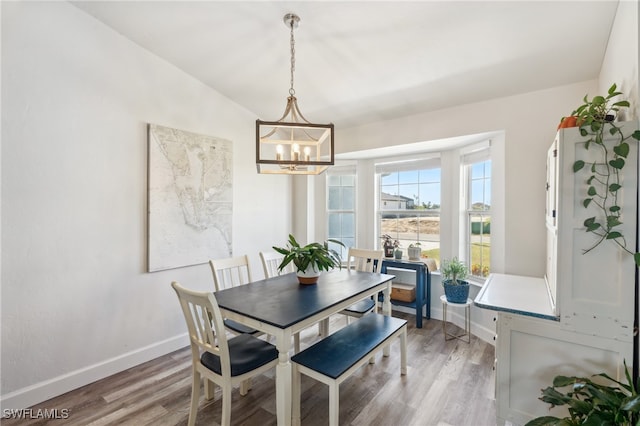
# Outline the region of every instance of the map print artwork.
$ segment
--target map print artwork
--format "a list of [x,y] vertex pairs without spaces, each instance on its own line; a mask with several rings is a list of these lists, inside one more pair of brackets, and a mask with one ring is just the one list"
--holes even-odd
[[148,266],[149,272],[205,263],[214,258],[230,257],[232,253],[232,141],[157,125],[149,123],[148,130],[149,167],[148,192],[149,202],[148,235],[149,239]]

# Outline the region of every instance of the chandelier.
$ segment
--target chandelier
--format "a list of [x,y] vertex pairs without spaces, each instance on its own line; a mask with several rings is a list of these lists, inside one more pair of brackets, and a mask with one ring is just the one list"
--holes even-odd
[[283,21],[290,29],[290,49],[291,57],[289,94],[284,112],[281,118],[276,121],[270,121],[256,120],[256,164],[258,173],[269,174],[293,174],[316,175],[321,173],[334,163],[334,124],[313,124],[306,119],[299,110],[294,88],[295,48],[294,29],[298,27],[300,19],[297,15],[290,13],[284,16]]

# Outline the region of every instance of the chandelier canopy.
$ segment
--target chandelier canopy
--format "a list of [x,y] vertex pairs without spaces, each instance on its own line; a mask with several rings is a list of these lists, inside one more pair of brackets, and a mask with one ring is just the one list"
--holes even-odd
[[256,120],[256,164],[258,173],[269,174],[297,174],[316,175],[321,173],[334,163],[334,127],[333,123],[325,124],[315,124],[308,121],[301,113],[295,96],[294,81],[295,59],[295,48],[294,29],[298,27],[300,19],[297,15],[290,13],[284,16],[283,21],[290,29],[290,49],[291,53],[290,84],[289,94],[284,112],[281,118],[276,121],[270,121]]

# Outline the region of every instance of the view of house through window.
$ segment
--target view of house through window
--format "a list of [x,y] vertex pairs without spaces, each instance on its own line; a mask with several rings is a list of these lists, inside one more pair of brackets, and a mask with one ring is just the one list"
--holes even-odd
[[486,160],[467,165],[468,187],[467,205],[468,225],[467,245],[470,270],[471,275],[484,278],[488,276],[490,271],[491,223],[491,160]]
[[328,238],[341,241],[347,248],[344,248],[336,244],[330,243],[330,246],[341,254],[341,259],[346,259],[348,247],[354,247],[356,230],[355,221],[356,210],[355,209],[355,183],[356,179],[355,172],[344,174],[327,174],[327,194]]
[[397,241],[406,259],[408,246],[419,243],[423,257],[427,256],[436,259],[439,265],[440,253],[440,228],[441,172],[438,159],[415,164],[420,169],[411,169],[410,165],[400,163],[396,166],[389,164],[376,168],[379,175],[379,208],[378,212],[380,235],[390,235],[392,240]]

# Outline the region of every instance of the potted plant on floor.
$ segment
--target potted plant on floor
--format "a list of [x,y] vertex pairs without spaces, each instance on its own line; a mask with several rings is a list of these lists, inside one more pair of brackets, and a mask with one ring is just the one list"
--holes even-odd
[[[627,384],[622,383],[603,373],[595,375],[607,379],[610,383],[605,385],[584,377],[576,377],[556,376],[553,381],[553,385],[542,390],[542,396],[538,399],[550,404],[552,408],[556,406],[568,406],[569,416],[562,418],[551,416],[543,416],[531,420],[524,426],[553,426],[576,425],[634,425],[634,417],[640,412],[640,396],[637,389],[638,384],[634,384],[624,362]],[[564,392],[558,389],[570,387],[568,391]]]
[[323,243],[316,242],[301,246],[296,240],[294,236],[290,234],[286,247],[279,247],[273,246],[273,249],[284,256],[282,261],[278,268],[281,272],[289,263],[293,262],[296,268],[296,273],[301,284],[316,284],[322,270],[328,271],[336,267],[341,268],[341,258],[339,253],[329,247],[329,242],[345,247],[342,242],[334,239],[329,239]]
[[466,303],[469,295],[469,283],[465,280],[468,274],[468,269],[466,265],[456,257],[451,260],[443,260],[441,268],[442,283],[447,301],[451,303]]

